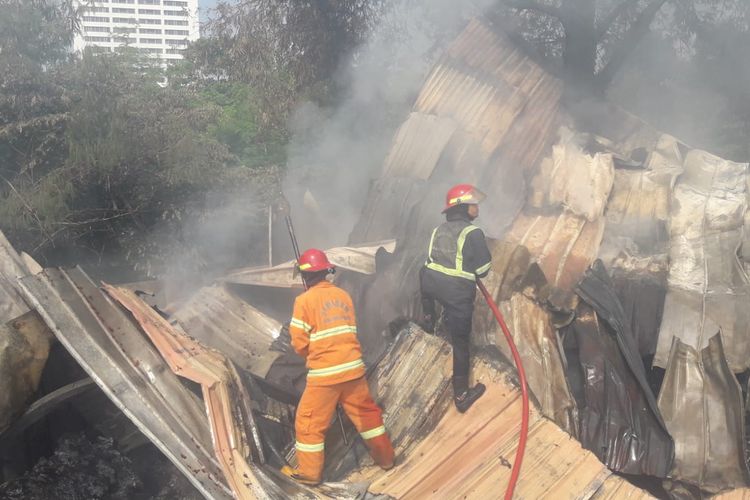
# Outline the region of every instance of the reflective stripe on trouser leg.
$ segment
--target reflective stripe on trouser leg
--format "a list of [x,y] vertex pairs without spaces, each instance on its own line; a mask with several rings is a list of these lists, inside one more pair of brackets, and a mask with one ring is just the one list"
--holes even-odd
[[296,445],[296,452],[298,463],[297,473],[308,479],[321,480],[325,456],[324,449],[325,436],[334,413],[340,392],[335,386],[312,386],[308,385],[305,390],[298,406],[295,421]]
[[364,439],[375,462],[382,467],[389,467],[393,465],[394,451],[391,442],[383,423],[381,410],[371,397],[366,379],[362,377],[342,384],[341,403],[343,408],[358,431]]

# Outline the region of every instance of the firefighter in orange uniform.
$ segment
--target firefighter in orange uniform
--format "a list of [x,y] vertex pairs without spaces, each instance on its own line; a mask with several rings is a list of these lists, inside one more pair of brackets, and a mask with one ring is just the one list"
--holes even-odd
[[286,466],[281,469],[283,473],[302,483],[313,485],[320,483],[324,464],[324,449],[325,437],[339,402],[366,444],[375,462],[384,469],[392,468],[394,461],[394,450],[383,423],[381,410],[371,397],[365,374],[365,368],[357,335],[355,311],[349,294],[325,279],[336,270],[321,250],[309,249],[301,255],[298,265],[308,290],[296,298],[290,328],[291,342],[295,351],[306,360],[308,371],[306,388],[299,403],[295,421],[297,469]]

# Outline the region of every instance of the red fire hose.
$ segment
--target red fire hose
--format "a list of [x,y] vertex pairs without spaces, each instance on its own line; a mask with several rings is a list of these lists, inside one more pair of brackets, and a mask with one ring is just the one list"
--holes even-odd
[[512,500],[514,491],[520,472],[527,440],[529,419],[529,401],[525,373],[521,359],[511,334],[497,306],[481,280],[477,278],[477,284],[487,303],[492,311],[504,334],[511,350],[512,354],[518,373],[522,397],[522,411],[521,428],[518,447],[516,451],[515,459],[512,467],[511,476],[505,494],[505,500]]

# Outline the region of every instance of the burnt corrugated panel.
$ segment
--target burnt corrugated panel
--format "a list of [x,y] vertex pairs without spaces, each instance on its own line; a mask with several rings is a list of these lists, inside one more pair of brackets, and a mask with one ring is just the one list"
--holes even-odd
[[163,360],[128,317],[106,297],[79,268],[69,271],[49,269],[40,274],[20,279],[20,286],[28,302],[34,306],[58,339],[104,392],[133,422],[176,466],[206,498],[233,498],[224,481],[221,470],[214,458],[207,422],[199,401],[191,392],[182,385]]
[[738,488],[733,490],[731,490],[711,497],[715,500],[750,500],[750,488]]
[[280,333],[281,324],[235,296],[222,285],[214,285],[201,289],[176,311],[171,320],[178,322],[187,333],[205,345],[228,355],[235,365],[260,377],[264,377],[279,353],[270,350],[271,341]]
[[740,372],[750,367],[750,313],[746,306],[750,293],[750,281],[738,256],[743,237],[743,228],[747,204],[746,188],[748,165],[730,162],[698,150],[693,150],[686,155],[684,170],[673,193],[670,220],[670,253],[669,291],[667,295],[654,364],[665,368],[674,336],[698,350],[707,347],[709,338],[721,328],[727,358],[732,371]]
[[518,216],[505,240],[527,247],[538,263],[550,283],[565,290],[572,290],[590,264],[596,258],[602,238],[605,223],[603,218],[590,222],[566,210],[554,215],[534,215],[526,212]]
[[[478,361],[473,370],[474,377],[487,386],[487,391],[467,413],[459,414],[451,405],[437,425],[405,458],[404,462],[389,472],[377,473],[370,488],[371,493],[385,494],[402,499],[441,498],[496,498],[501,495],[509,478],[517,444],[521,410],[520,392],[508,380],[508,374],[484,361]],[[590,452],[582,449],[579,443],[550,421],[541,417],[537,411],[532,409],[527,447],[521,475],[515,493],[518,498],[590,498],[611,474]]]
[[541,162],[539,170],[531,183],[532,191],[529,202],[529,206],[537,209],[566,208],[575,214],[593,222],[602,216],[613,185],[615,173],[612,154],[597,153],[592,156],[584,152],[579,143],[582,138],[563,126],[559,132],[560,140],[552,147],[552,155]]
[[[565,374],[564,363],[556,331],[552,326],[548,312],[539,305],[518,291],[530,265],[530,257],[527,248],[504,242],[490,241],[489,245],[492,253],[492,270],[483,281],[487,289],[500,306],[522,359],[527,376],[529,387],[540,406],[543,414],[554,421],[573,436],[577,436],[577,416],[575,402],[570,392]],[[503,333],[483,297],[478,296],[476,300],[472,336],[473,344],[479,346],[494,345],[502,352],[506,359],[511,360],[512,356]]]
[[749,477],[745,458],[744,413],[741,389],[727,363],[720,335],[717,333],[710,339],[706,348],[699,351],[675,338],[670,353],[669,361],[659,397],[659,405],[670,433],[675,441],[675,460],[671,477],[700,486],[702,490],[715,492],[728,488],[747,486]]

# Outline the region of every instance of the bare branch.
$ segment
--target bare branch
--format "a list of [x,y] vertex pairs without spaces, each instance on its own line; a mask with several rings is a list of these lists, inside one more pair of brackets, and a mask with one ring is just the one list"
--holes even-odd
[[601,39],[607,32],[614,22],[631,7],[637,5],[638,0],[624,0],[615,7],[612,10],[597,27],[597,39]]
[[500,0],[507,6],[519,10],[532,10],[558,18],[562,18],[562,10],[558,7],[541,3],[535,0]]
[[628,57],[635,49],[643,37],[649,32],[651,24],[656,15],[667,0],[653,0],[639,15],[625,34],[618,47],[616,47],[611,58],[605,67],[596,76],[597,81],[596,84],[601,88],[605,88],[613,79]]

